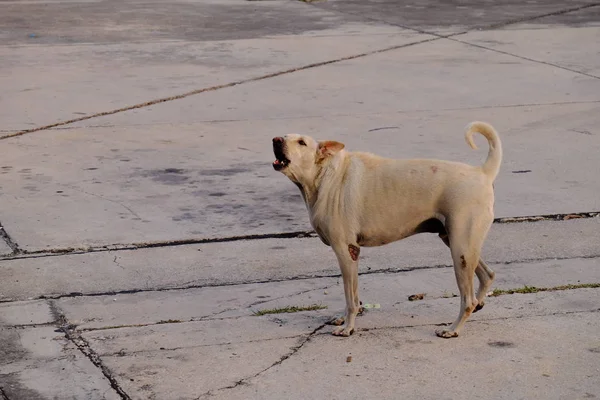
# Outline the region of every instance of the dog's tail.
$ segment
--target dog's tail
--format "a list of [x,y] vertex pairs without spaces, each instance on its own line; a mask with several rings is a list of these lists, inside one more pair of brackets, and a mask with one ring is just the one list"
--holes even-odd
[[502,158],[502,146],[498,134],[492,126],[484,122],[476,121],[469,124],[466,128],[467,130],[465,136],[466,141],[472,149],[478,149],[473,140],[473,133],[479,133],[487,139],[489,144],[489,149],[488,156],[482,167],[483,172],[493,180],[495,179],[499,171]]

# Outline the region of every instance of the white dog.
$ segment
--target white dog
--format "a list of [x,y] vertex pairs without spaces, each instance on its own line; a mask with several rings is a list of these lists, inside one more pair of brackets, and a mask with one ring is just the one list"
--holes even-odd
[[[283,173],[298,186],[308,209],[311,224],[323,242],[332,247],[337,257],[343,278],[346,306],[345,318],[337,318],[332,323],[340,326],[333,331],[333,335],[348,336],[354,332],[355,319],[361,308],[358,293],[358,260],[361,246],[379,246],[422,232],[438,233],[440,237],[450,248],[461,301],[459,316],[450,328],[436,331],[437,335],[444,338],[457,337],[470,314],[483,307],[486,294],[496,276],[480,257],[481,248],[494,218],[494,203],[493,182],[499,172],[502,156],[501,141],[493,127],[483,122],[473,122],[467,127],[466,141],[472,148],[477,149],[471,137],[476,131],[486,137],[489,143],[489,155],[481,167],[447,161],[419,159],[397,160],[384,158],[368,153],[344,151],[344,144],[334,141],[317,142],[310,137],[293,134],[273,138],[273,148],[276,159],[273,164],[274,169]],[[474,292],[474,274],[479,280],[478,294]]]

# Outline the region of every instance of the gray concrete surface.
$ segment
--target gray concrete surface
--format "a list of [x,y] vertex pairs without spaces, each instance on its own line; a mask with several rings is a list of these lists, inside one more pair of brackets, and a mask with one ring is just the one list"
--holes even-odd
[[4,240],[0,239],[0,255],[7,255],[11,253],[12,251],[12,249],[10,247]]
[[92,399],[119,399],[120,397],[111,387],[110,383],[89,359],[85,357],[75,345],[65,338],[64,334],[52,326],[32,327],[4,327],[0,328],[0,340],[2,344],[0,348],[0,386],[2,390],[1,394],[4,398],[13,399]]
[[[321,399],[473,398],[512,399],[589,399],[598,396],[600,304],[598,160],[600,109],[600,57],[596,50],[600,31],[600,3],[591,0],[553,1],[329,1],[306,3],[293,0],[251,1],[46,1],[13,0],[0,2],[0,225],[4,230],[0,240],[0,399]],[[393,157],[429,157],[481,164],[487,150],[471,151],[463,141],[463,127],[474,119],[489,121],[500,131],[506,153],[496,185],[496,217],[534,216],[519,222],[494,224],[483,254],[498,276],[493,288],[509,291],[487,299],[485,308],[473,316],[459,339],[441,341],[432,332],[455,318],[458,308],[457,291],[448,251],[435,235],[420,235],[385,247],[362,250],[360,294],[364,303],[380,305],[359,317],[357,333],[347,340],[332,337],[324,321],[344,309],[343,291],[333,253],[313,235],[292,233],[311,231],[297,188],[271,168],[270,138],[290,131],[341,140],[349,147]],[[317,304],[326,309],[255,316],[256,311]],[[424,300],[411,302],[407,296],[424,292]]]
[[[472,119],[491,120],[500,130],[505,147],[504,165],[496,184],[496,213],[498,217],[591,211],[600,210],[600,185],[596,177],[598,103],[502,107],[466,110],[396,113],[374,116],[365,115],[208,123],[166,125],[157,120],[155,125],[123,126],[118,121],[111,127],[57,130],[6,140],[2,145],[8,150],[2,161],[11,168],[5,175],[2,200],[5,213],[2,223],[24,250],[34,251],[48,248],[148,242],[194,238],[199,239],[310,230],[305,207],[297,188],[282,175],[273,172],[269,138],[292,129],[323,138],[335,138],[344,141],[350,149],[363,149],[394,157],[434,157],[481,164],[486,150],[472,151],[463,140],[463,127]],[[193,114],[193,109],[182,110],[184,100],[172,108],[178,119]],[[390,129],[368,131],[382,127],[395,127]],[[29,218],[21,218],[25,208]],[[548,94],[554,86],[548,81]],[[559,143],[548,147],[543,143]],[[231,97],[222,96],[224,103]]]
[[[113,251],[105,251],[62,256],[17,258],[3,261],[3,267],[0,271],[0,281],[5,282],[0,292],[0,300],[22,300],[44,296],[62,296],[72,294],[92,294],[138,290],[151,291],[175,288],[239,284],[247,282],[280,281],[340,275],[334,253],[317,238],[309,238],[245,240],[240,241]],[[592,258],[592,266],[600,250],[600,218],[570,220],[562,222],[548,221],[494,225],[484,248],[484,256],[487,262],[501,265],[502,270],[514,263],[559,259]],[[380,248],[366,248],[362,251],[360,273],[401,271],[450,265],[451,259],[447,248],[435,234],[422,234]]]

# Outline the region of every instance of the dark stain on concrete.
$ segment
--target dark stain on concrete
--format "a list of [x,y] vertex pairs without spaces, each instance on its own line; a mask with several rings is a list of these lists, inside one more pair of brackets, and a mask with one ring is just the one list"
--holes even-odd
[[184,213],[174,217],[172,217],[172,220],[177,222],[178,221],[194,220],[197,217],[193,214],[188,212],[184,212]]
[[250,172],[251,170],[247,168],[235,167],[231,167],[233,168],[219,169],[212,169],[200,171],[200,175],[207,176],[230,176],[242,173]]
[[512,342],[504,341],[495,341],[491,342],[487,342],[490,347],[503,348],[513,348],[517,346]]
[[189,176],[185,175],[186,170],[175,168],[168,168],[164,169],[146,171],[143,175],[149,177],[154,181],[162,184],[169,185],[179,185],[184,184],[188,182],[190,178]]
[[[20,344],[19,329],[16,328],[12,329],[0,329],[0,363],[0,371],[2,370],[2,366],[17,362],[26,358],[28,353]],[[38,392],[25,387],[21,383],[19,379],[19,372],[5,374],[0,372],[0,386],[5,397],[9,399],[44,400],[46,399]]]

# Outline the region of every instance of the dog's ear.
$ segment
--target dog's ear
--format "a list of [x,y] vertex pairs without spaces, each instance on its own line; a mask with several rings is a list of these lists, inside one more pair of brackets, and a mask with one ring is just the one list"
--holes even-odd
[[345,148],[345,144],[335,141],[320,141],[318,147],[317,151],[320,158],[324,158],[333,155]]

